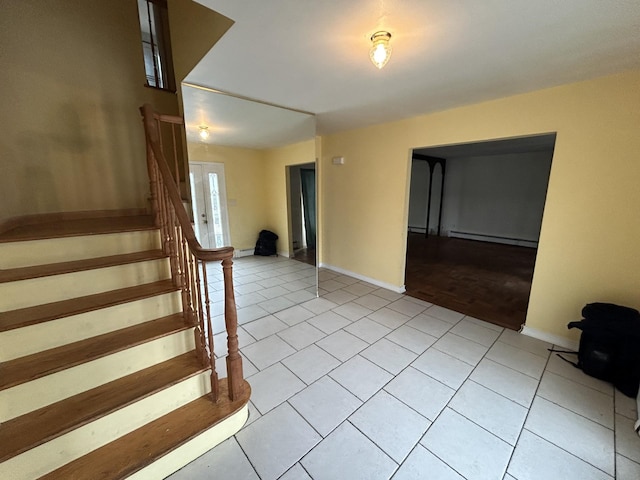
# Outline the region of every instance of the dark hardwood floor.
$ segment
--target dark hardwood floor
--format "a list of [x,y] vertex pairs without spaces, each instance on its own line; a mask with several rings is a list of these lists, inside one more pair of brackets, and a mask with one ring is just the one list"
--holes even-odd
[[292,259],[315,266],[316,264],[316,248],[304,248],[302,249],[296,250]]
[[425,238],[423,234],[409,233],[408,240],[406,278],[406,290],[408,295],[511,329],[518,330],[525,321],[537,249],[533,248],[515,246],[469,240],[432,236]]

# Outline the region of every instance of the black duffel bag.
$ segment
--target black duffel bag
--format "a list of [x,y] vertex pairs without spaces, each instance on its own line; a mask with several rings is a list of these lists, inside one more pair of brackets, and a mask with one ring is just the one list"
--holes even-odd
[[262,230],[259,235],[254,251],[254,255],[265,256],[277,255],[276,242],[278,238],[278,235],[270,231],[266,230]]
[[593,303],[585,306],[582,311],[583,320],[569,323],[567,328],[577,328],[582,331],[580,341],[577,366],[589,375],[613,383],[618,390],[630,397],[637,397],[640,381],[640,313],[635,309],[607,303]]

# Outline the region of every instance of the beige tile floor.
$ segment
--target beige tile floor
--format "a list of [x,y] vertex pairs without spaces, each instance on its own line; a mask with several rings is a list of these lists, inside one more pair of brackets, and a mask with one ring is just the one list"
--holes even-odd
[[[587,376],[548,352],[550,345],[488,323],[327,270],[320,272],[320,298],[315,298],[315,271],[307,265],[283,258],[246,257],[236,260],[234,270],[244,370],[253,391],[248,422],[240,432],[171,476],[171,480],[194,479],[365,479],[572,480],[601,479],[640,480],[640,439],[632,429],[637,415],[634,401],[614,390],[611,385]],[[221,313],[221,277],[213,270],[210,286],[215,311]],[[221,315],[214,321],[219,346],[225,343]],[[223,355],[218,363],[219,374],[225,377]]]

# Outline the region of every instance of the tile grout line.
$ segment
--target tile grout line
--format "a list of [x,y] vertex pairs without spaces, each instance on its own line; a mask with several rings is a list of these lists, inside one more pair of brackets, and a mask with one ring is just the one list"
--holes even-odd
[[515,442],[514,447],[508,460],[506,469],[505,470],[505,475],[508,471],[510,466],[513,459],[513,456],[520,440],[522,433],[525,429],[525,426],[528,419],[534,402],[541,384],[542,378],[547,367],[549,363],[550,355],[548,355],[543,369],[539,379],[529,407],[527,408],[527,412]]
[[[342,365],[351,360],[357,356],[359,356],[364,359],[371,362],[371,360],[366,359],[366,357],[362,357],[361,353],[368,348],[378,342],[383,338],[385,338],[389,341],[398,346],[406,349],[403,345],[387,338],[388,335],[397,330],[403,326],[406,326],[407,323],[419,315],[424,314],[426,310],[428,310],[431,306],[424,307],[422,311],[412,316],[388,307],[390,304],[394,303],[399,300],[403,300],[401,298],[391,301],[383,297],[378,297],[383,299],[388,302],[386,305],[382,306],[357,320],[352,320],[348,318],[344,317],[339,313],[333,311],[343,305],[347,303],[354,303],[361,306],[361,307],[369,309],[368,307],[357,302],[357,300],[367,295],[372,295],[379,296],[374,293],[381,289],[374,289],[374,290],[364,294],[356,296],[356,298],[347,302],[340,304],[333,302],[336,306],[328,310],[346,319],[352,324],[364,318],[385,308],[391,310],[396,313],[407,316],[408,318],[406,321],[394,328],[389,332],[379,339],[371,343],[345,330],[344,329],[350,325],[347,325],[339,329],[332,333],[324,336],[323,338],[326,338],[336,332],[342,330],[349,334],[353,335],[368,344],[365,348],[356,353],[344,361],[340,360],[341,359],[336,359],[340,364],[332,369],[328,372],[323,375],[330,376],[330,373],[337,369]],[[386,371],[392,375],[392,378],[384,385],[379,389],[370,397],[365,401],[353,412],[351,414],[346,420],[368,439],[385,453],[385,455],[390,456],[382,449],[371,439],[359,429],[349,421],[349,417],[359,410],[372,398],[383,390],[386,392],[384,393],[391,395],[395,399],[399,401],[404,405],[405,405],[413,411],[425,418],[424,416],[403,402],[385,389],[388,385],[392,381],[409,367],[416,368],[411,366],[415,359],[405,367],[397,374],[393,374],[393,372],[389,372],[383,367],[374,362],[372,363],[383,370]],[[475,383],[493,392],[493,391],[493,390],[475,381],[470,378],[473,373],[479,364],[483,359],[487,358],[486,356],[490,349],[499,341],[501,336],[505,329],[503,329],[499,336],[494,341],[491,346],[488,347],[487,350],[480,360],[474,365],[470,365],[474,367],[469,374],[465,378],[461,385],[457,389],[453,389],[454,393],[451,398],[436,417],[433,422],[432,421],[427,430],[428,431],[431,426],[440,416],[445,409],[449,408],[468,420],[477,425],[476,423],[466,417],[455,410],[449,406],[451,401],[460,390],[464,384],[468,381]],[[525,425],[530,413],[531,407],[533,405],[533,401],[538,396],[562,408],[566,408],[561,405],[555,403],[538,394],[542,380],[542,377],[547,370],[549,363],[550,356],[547,356],[546,359],[545,366],[539,379],[534,378],[536,377],[531,377],[525,374],[527,377],[535,379],[537,382],[536,390],[535,390],[531,404],[527,408],[527,413],[522,427],[521,428],[514,446],[513,447],[505,472],[508,468],[513,458],[513,454],[522,434],[523,430],[525,430],[524,425]],[[439,337],[435,339],[437,340],[421,353],[417,353],[407,349],[407,350],[411,352],[416,354],[418,358],[425,352],[430,348],[432,348],[435,343],[441,338],[448,333],[452,333],[451,334],[472,342],[477,343],[483,346],[485,346],[473,340],[457,334],[455,332],[451,332],[451,329],[455,327],[461,321],[468,316],[464,316],[459,320],[450,326],[448,330]],[[332,358],[336,358],[332,354],[328,352],[320,346],[314,342],[299,350],[292,346],[296,352],[292,354],[285,357],[279,361],[265,368],[269,368],[277,363],[281,363],[282,361],[312,345],[314,345],[318,348],[330,355]],[[405,461],[417,447],[420,443],[420,439],[413,447],[404,459],[399,465],[396,470],[397,471]],[[617,453],[615,450],[615,423],[616,425],[615,418],[615,391],[614,393],[614,450],[614,457],[617,455]],[[338,291],[344,291],[344,288],[352,285],[356,283],[362,283],[360,282],[356,282],[349,284],[345,284],[345,287],[339,288],[327,293],[329,294]],[[507,365],[503,365],[503,364],[495,360],[487,359],[493,361],[497,364],[514,371],[523,374]],[[292,374],[297,378],[302,381],[302,382],[307,388],[312,385],[320,379],[316,379],[315,381],[308,385],[294,373],[291,371]],[[527,431],[533,435],[535,435],[544,440],[566,452],[566,450],[565,450],[551,442],[550,442],[542,437],[540,437],[527,429]],[[495,393],[512,402],[517,405],[522,406],[516,402],[502,395],[497,392],[494,392]],[[491,432],[490,432],[483,427],[478,425],[478,426],[492,435],[498,438],[503,441],[501,438]],[[301,466],[302,469],[306,471],[300,462],[302,458],[308,454],[308,452],[295,463],[292,465],[295,466],[298,462]],[[388,325],[383,324],[376,320],[371,318],[368,319],[375,322],[388,328]],[[313,315],[311,318],[317,317],[319,315],[326,312],[317,313],[310,311]],[[434,349],[442,353],[458,360],[457,358],[447,354],[446,352],[442,352],[435,347]],[[570,409],[566,409],[589,420],[591,419],[575,412]],[[520,350],[520,348],[510,344],[507,342],[502,342],[511,347],[516,348]],[[343,386],[338,382],[336,382],[340,385],[347,391],[353,395],[353,392]],[[299,392],[296,393],[280,404],[287,402],[288,404],[289,400]],[[268,313],[268,315],[273,315],[278,312],[292,307],[287,307],[287,308],[280,310],[277,312]],[[449,388],[452,388],[439,381],[437,379],[432,379]],[[574,381],[559,374],[555,374],[567,380]],[[290,406],[301,416],[302,416],[293,406],[289,403]],[[250,322],[246,322],[247,324],[265,317],[261,317]],[[416,330],[421,332],[429,336],[429,334],[420,330],[416,329]],[[484,328],[488,330],[494,330],[481,326],[483,325],[479,325],[479,327]],[[617,464],[614,458],[614,471]],[[282,364],[289,372],[290,370],[285,366],[287,365]],[[338,426],[342,425],[345,420],[343,420]],[[425,373],[417,369],[416,370],[423,374]],[[449,323],[441,319],[437,319],[444,322]],[[426,374],[424,374],[430,378],[434,378]],[[571,455],[575,457],[571,452],[567,452]],[[335,430],[334,428],[327,436]],[[340,283],[343,283],[338,280],[334,280]],[[426,432],[420,437],[423,438]],[[256,369],[260,372],[264,370]],[[304,416],[303,417],[308,424],[308,422]],[[271,335],[277,335],[277,332]],[[292,328],[292,326],[288,326],[288,328]],[[286,340],[282,340],[287,344]],[[451,468],[451,465],[446,464]],[[412,329],[414,327],[408,326]],[[599,468],[597,467],[591,465],[595,468]],[[591,388],[587,385],[584,386]],[[278,338],[282,338],[279,335]],[[356,398],[360,399],[356,395]],[[423,448],[427,448],[424,445]],[[395,460],[391,459],[396,463]],[[352,294],[351,292],[346,292]],[[324,299],[330,301],[332,300]],[[424,305],[420,305],[421,307]],[[314,446],[312,449],[316,447]],[[315,429],[312,430],[316,431]],[[605,473],[607,472],[602,471]],[[321,298],[323,297],[318,297]],[[433,317],[436,318],[438,317]],[[553,373],[555,372],[550,372]],[[579,382],[574,382],[577,383]],[[593,389],[596,390],[598,389]],[[596,423],[598,422],[593,422]],[[504,442],[507,443],[509,442]],[[629,457],[624,457],[627,458]]]
[[[470,378],[473,373],[482,360],[486,358],[486,356],[492,347],[497,343],[498,343],[501,336],[505,329],[503,329],[498,336],[487,349],[487,350],[481,358],[465,378],[459,387],[455,391],[455,392],[447,402],[433,421],[421,439],[422,440],[432,426],[447,408],[451,409],[453,411],[478,427],[509,446],[512,447],[509,459],[502,474],[503,479],[507,473],[508,467],[510,463],[517,444],[517,439],[513,446],[492,432],[491,432],[484,427],[478,424],[474,421],[461,414],[451,407],[449,405],[466,381],[470,380]],[[446,465],[457,473],[464,477],[463,475],[437,455],[427,447],[423,445],[431,454],[435,456]],[[524,427],[524,421],[523,425],[520,429],[520,434],[518,435],[518,439]],[[529,409],[527,409],[527,414],[528,416]],[[526,416],[525,421],[526,423]]]

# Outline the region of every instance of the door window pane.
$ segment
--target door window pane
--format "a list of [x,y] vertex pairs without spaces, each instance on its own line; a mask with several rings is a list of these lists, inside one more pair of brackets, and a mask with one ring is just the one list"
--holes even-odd
[[213,224],[216,248],[224,247],[224,239],[222,222],[221,217],[220,194],[219,192],[218,177],[217,173],[209,173],[209,184],[211,208],[213,215]]

